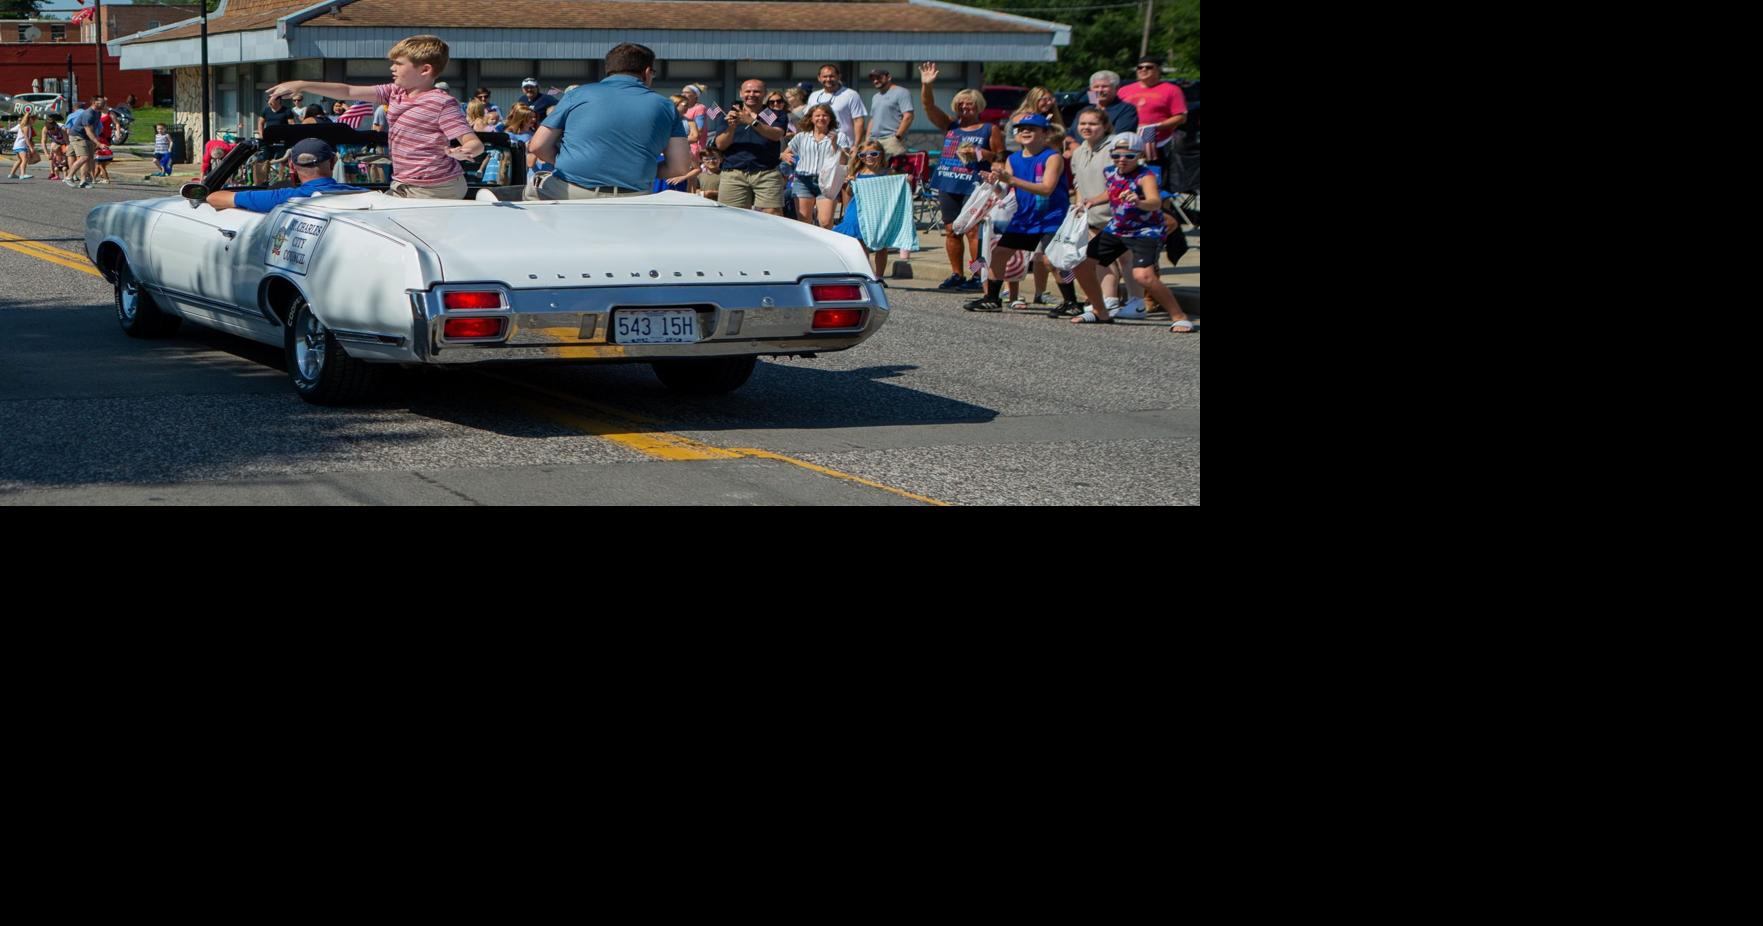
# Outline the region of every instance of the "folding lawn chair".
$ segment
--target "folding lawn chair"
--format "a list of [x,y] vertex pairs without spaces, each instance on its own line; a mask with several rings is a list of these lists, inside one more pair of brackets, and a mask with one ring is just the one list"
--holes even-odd
[[928,185],[932,172],[932,160],[929,152],[918,151],[891,158],[889,167],[893,172],[907,174],[913,199],[915,224],[923,225],[927,230],[941,227],[942,223],[935,193]]

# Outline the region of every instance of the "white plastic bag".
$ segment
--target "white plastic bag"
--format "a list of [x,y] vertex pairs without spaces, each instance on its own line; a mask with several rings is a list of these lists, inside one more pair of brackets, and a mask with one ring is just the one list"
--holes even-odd
[[[1001,199],[1005,198],[999,186],[995,184],[977,183],[957,218],[950,228],[954,234],[964,235],[971,231],[999,205]],[[1007,197],[1013,203],[1014,195]]]
[[1018,201],[1015,191],[1007,185],[1000,184],[1000,199],[991,211],[988,217],[996,229],[1001,233],[1005,231],[1014,219],[1018,206]]
[[822,197],[829,198],[836,198],[840,187],[846,182],[848,167],[843,158],[836,157],[830,159],[821,168],[817,178],[819,182]]
[[1087,210],[1080,206],[1070,212],[1046,248],[1045,255],[1050,264],[1060,270],[1072,270],[1085,259],[1091,234],[1087,217]]

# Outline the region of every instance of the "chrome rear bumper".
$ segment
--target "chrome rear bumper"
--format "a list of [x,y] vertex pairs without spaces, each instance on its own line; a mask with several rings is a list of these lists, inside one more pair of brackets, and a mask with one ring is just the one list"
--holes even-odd
[[[419,360],[426,363],[468,363],[492,361],[568,360],[613,362],[702,357],[793,354],[842,350],[859,344],[880,329],[890,310],[881,282],[847,274],[805,277],[797,282],[718,285],[591,287],[559,289],[511,289],[499,283],[470,284],[450,283],[409,293],[413,322],[413,345]],[[613,336],[612,316],[619,309],[650,309],[663,307],[693,308],[698,314],[699,341],[689,344],[619,344]],[[464,317],[505,319],[501,335],[491,340],[449,340],[444,333],[445,320]],[[495,309],[447,310],[442,302],[447,291],[500,291],[502,305]],[[859,309],[863,315],[854,327],[815,330],[813,316],[819,309]],[[813,302],[811,284],[842,284],[860,285],[864,298],[855,301]],[[350,343],[350,353],[372,356],[380,352]]]

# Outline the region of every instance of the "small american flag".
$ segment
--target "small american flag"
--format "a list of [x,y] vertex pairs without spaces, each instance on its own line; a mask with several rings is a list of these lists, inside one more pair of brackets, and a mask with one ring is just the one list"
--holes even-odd
[[361,129],[363,125],[371,116],[375,108],[373,104],[362,102],[356,102],[351,104],[343,114],[337,120],[355,129]]
[[722,116],[725,112],[718,106],[713,106],[705,112],[705,117],[708,119],[716,119]]

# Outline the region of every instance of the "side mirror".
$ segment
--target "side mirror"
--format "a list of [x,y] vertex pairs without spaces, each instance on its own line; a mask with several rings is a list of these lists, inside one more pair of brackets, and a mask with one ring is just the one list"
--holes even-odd
[[198,182],[190,182],[183,185],[180,191],[180,196],[190,202],[192,208],[202,205],[206,200],[210,192],[206,186]]

